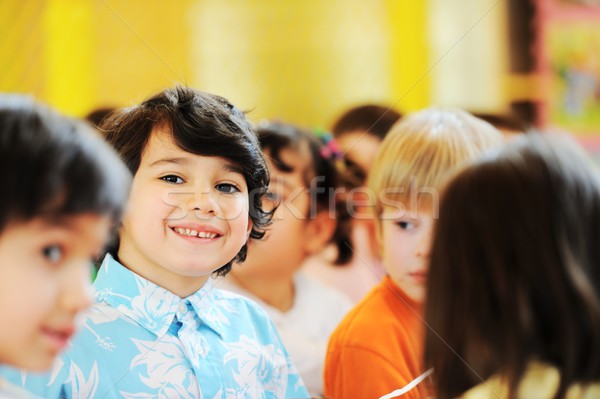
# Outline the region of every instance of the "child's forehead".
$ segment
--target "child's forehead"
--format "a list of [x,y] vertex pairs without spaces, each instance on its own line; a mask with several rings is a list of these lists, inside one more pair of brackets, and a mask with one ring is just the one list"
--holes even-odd
[[165,152],[172,151],[187,152],[178,146],[175,141],[172,133],[169,127],[164,125],[160,125],[153,128],[149,136],[145,146],[142,152],[142,158],[150,153],[157,151]]
[[110,222],[109,216],[90,212],[88,213],[66,214],[41,214],[29,219],[14,219],[9,222],[0,233],[0,236],[8,231],[20,230],[23,231],[34,231],[39,233],[48,232],[53,232],[66,231],[74,233],[80,233],[87,227],[101,226],[106,225],[107,230]]
[[232,161],[222,156],[199,155],[182,148],[176,143],[170,130],[168,127],[156,127],[152,132],[142,154],[141,160],[141,164],[148,166],[155,166],[161,163],[179,164],[184,165],[192,162],[193,159],[200,158],[212,158],[219,159],[222,163],[223,169],[236,173],[242,173],[240,168]]
[[392,204],[387,205],[383,207],[381,216],[385,215],[385,217],[392,219],[397,219],[406,218],[418,220],[423,219],[437,219],[438,217],[439,210],[436,210],[431,202],[414,203],[410,201],[396,201]]

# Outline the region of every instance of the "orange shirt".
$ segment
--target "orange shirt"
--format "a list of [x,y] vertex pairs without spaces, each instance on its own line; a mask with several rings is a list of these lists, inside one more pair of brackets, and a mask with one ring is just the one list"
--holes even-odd
[[[378,398],[404,386],[423,373],[422,364],[423,336],[422,306],[409,298],[386,276],[342,321],[330,338],[327,352],[324,375],[325,397],[335,399],[367,399]],[[422,383],[404,395],[404,399],[427,398],[427,391]]]

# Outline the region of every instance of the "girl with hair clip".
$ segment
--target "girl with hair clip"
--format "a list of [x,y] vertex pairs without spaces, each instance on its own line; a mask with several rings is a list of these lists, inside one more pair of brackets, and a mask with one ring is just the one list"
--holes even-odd
[[342,214],[346,207],[335,201],[337,177],[330,148],[324,145],[309,131],[285,123],[271,122],[258,125],[257,132],[262,149],[267,157],[271,178],[268,196],[271,210],[276,207],[273,224],[264,241],[251,241],[246,262],[234,269],[220,287],[247,296],[259,303],[272,318],[300,374],[311,394],[317,396],[322,395],[322,374],[327,342],[331,333],[352,305],[350,300],[338,291],[304,275],[299,271],[305,259],[331,242],[338,247],[338,262],[348,261],[351,251],[346,224],[349,219]]
[[341,183],[346,194],[346,202],[352,217],[350,226],[353,248],[351,260],[339,268],[331,259],[335,259],[336,251],[330,246],[316,256],[310,258],[302,268],[307,274],[341,290],[355,303],[359,302],[373,287],[379,283],[385,274],[375,238],[375,225],[369,205],[371,201],[366,186],[367,176],[383,140],[393,125],[401,118],[402,114],[388,106],[373,104],[365,104],[349,108],[337,118],[332,127],[333,141],[343,155],[340,161]]
[[575,398],[600,398],[600,247],[597,241],[600,236],[600,177],[582,151],[566,138],[531,133],[518,139],[455,176],[445,190],[431,253],[426,317],[429,328],[426,337],[425,362],[432,367],[438,399],[461,397],[465,399],[502,398],[518,399]]

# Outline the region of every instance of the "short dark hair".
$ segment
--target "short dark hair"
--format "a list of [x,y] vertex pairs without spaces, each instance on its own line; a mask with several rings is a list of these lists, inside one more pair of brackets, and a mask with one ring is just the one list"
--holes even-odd
[[425,362],[434,367],[438,399],[454,397],[492,375],[500,375],[507,381],[512,399],[528,363],[535,359],[557,367],[561,375],[557,397],[563,397],[568,387],[575,383],[597,381],[600,371],[600,244],[600,177],[580,148],[568,139],[532,133],[521,137],[459,173],[449,184],[444,194],[432,246],[426,312],[427,325]]
[[314,194],[309,197],[316,200],[316,211],[328,210],[332,203],[335,207],[336,225],[335,231],[330,240],[337,247],[337,258],[334,264],[341,265],[346,264],[352,257],[352,247],[349,233],[351,220],[345,203],[338,198],[335,191],[339,182],[339,177],[333,158],[321,154],[325,144],[309,130],[290,124],[279,122],[262,122],[257,127],[257,132],[262,149],[268,152],[274,167],[284,172],[293,172],[292,167],[283,162],[281,158],[281,150],[291,150],[299,153],[302,147],[306,146],[310,158],[309,167],[304,176],[307,187]]
[[[374,104],[365,104],[350,108],[338,117],[332,127],[332,132],[334,137],[338,138],[348,133],[365,132],[381,141],[386,137],[391,128],[403,115],[391,107]],[[345,166],[340,178],[341,184],[350,190],[365,184],[368,172],[354,163],[350,158],[344,157]]]
[[351,108],[340,115],[333,125],[332,130],[334,136],[337,137],[345,133],[356,131],[363,131],[375,136],[382,140],[386,135],[390,129],[403,115],[391,107],[387,107],[375,104],[366,104]]
[[99,107],[91,111],[85,116],[85,120],[92,124],[96,129],[101,125],[103,120],[108,117],[114,112],[118,109],[114,107]]
[[[138,170],[143,152],[154,129],[163,126],[167,127],[175,143],[183,150],[196,155],[221,157],[228,160],[238,167],[244,177],[248,187],[250,204],[249,215],[252,222],[251,238],[260,239],[264,236],[266,227],[271,223],[272,213],[264,210],[262,206],[262,200],[267,190],[269,179],[268,169],[253,128],[243,113],[222,97],[200,91],[187,87],[178,86],[166,89],[137,105],[114,113],[102,123],[101,128],[108,142],[113,145],[133,174]],[[215,271],[215,275],[226,275],[230,270],[233,262],[243,262],[247,254],[247,244],[244,244],[238,254],[228,263]],[[113,256],[117,256],[118,244],[109,250]]]
[[36,217],[58,218],[81,213],[93,213],[110,216],[115,224],[120,220],[129,191],[130,174],[114,152],[93,129],[83,122],[60,115],[46,106],[37,103],[30,97],[19,95],[0,95],[0,175],[3,181],[3,189],[0,198],[0,232],[12,221],[26,221]]

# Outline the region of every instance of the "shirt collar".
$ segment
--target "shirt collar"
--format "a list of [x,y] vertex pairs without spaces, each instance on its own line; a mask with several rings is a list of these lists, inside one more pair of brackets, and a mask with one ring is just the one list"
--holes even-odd
[[209,278],[200,290],[182,300],[183,301],[189,301],[194,311],[199,317],[202,323],[206,325],[218,334],[223,339],[227,325],[226,319],[222,317],[222,312],[227,309],[220,309],[223,305],[223,299],[220,290],[216,289],[215,279]]
[[182,298],[134,273],[115,260],[111,255],[107,254],[101,266],[94,284],[94,296],[97,303],[105,302],[118,310],[127,317],[159,337],[164,335],[172,324],[180,306],[186,307],[188,302],[202,322],[222,337],[223,333],[223,326],[219,323],[215,323],[212,316],[215,290],[211,279],[199,290],[186,298]]

